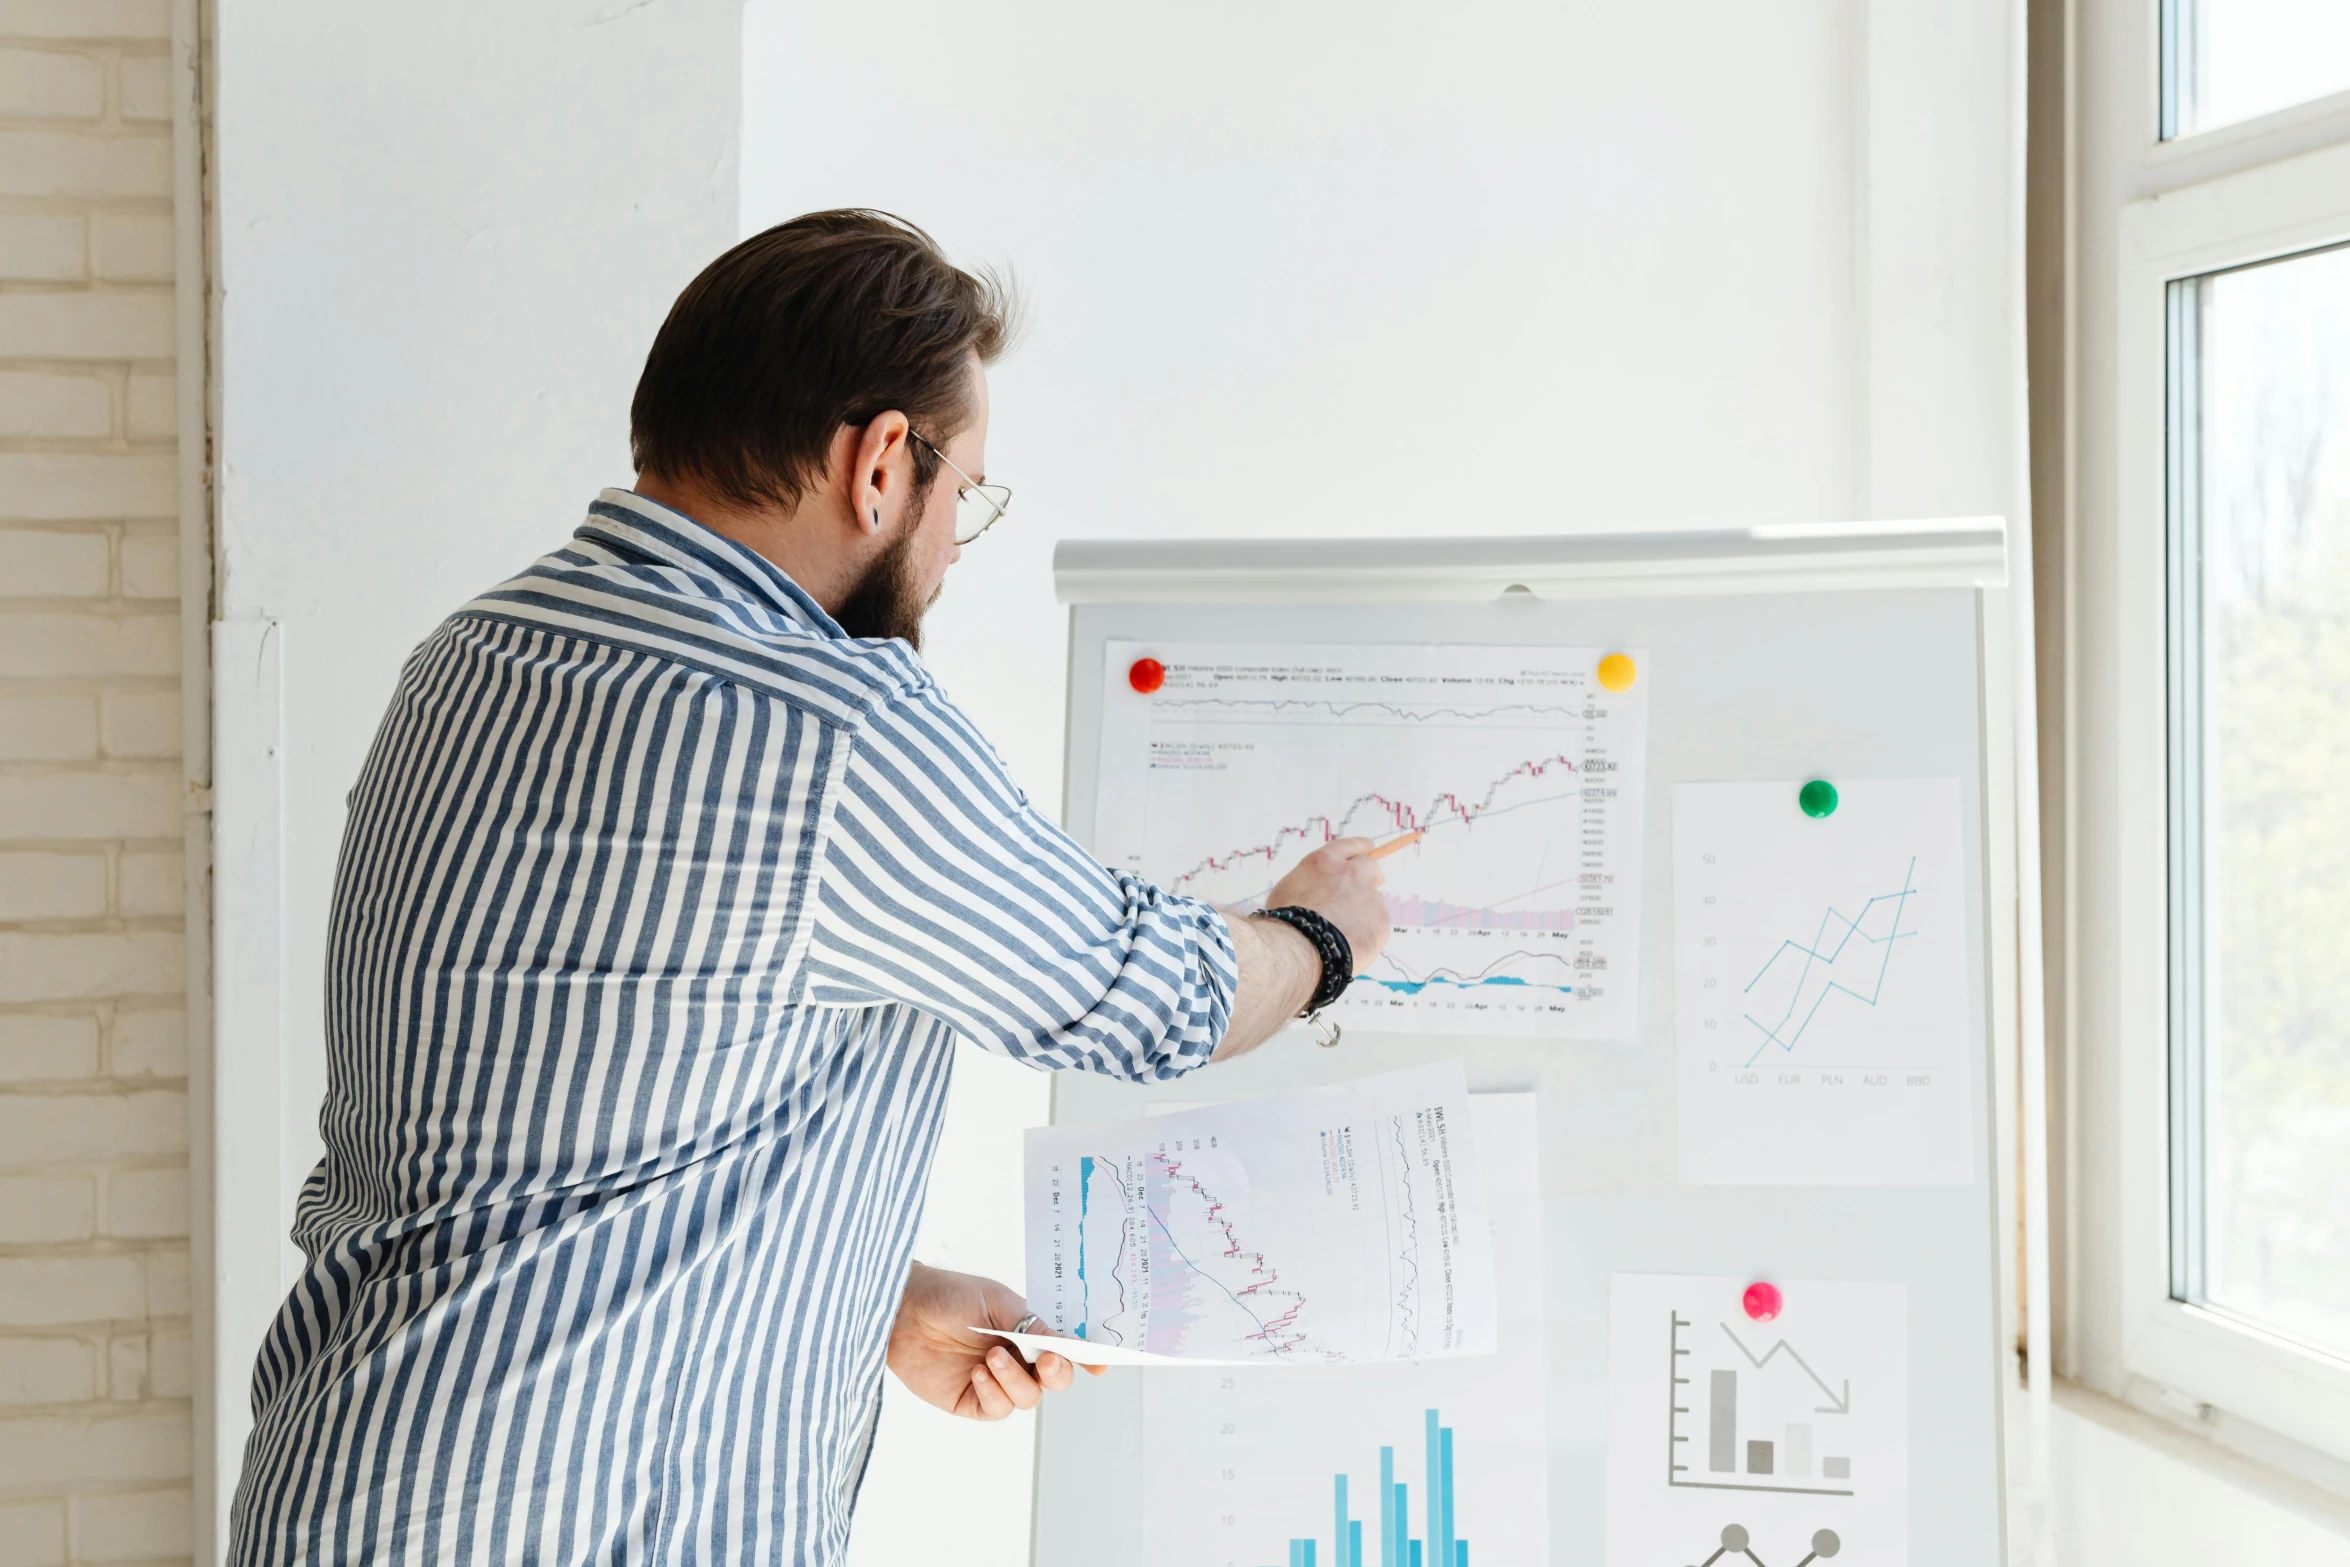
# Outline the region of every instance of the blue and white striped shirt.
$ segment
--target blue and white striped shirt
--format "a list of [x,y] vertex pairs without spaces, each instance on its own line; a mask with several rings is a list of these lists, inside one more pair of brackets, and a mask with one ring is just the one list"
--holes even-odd
[[1028,1063],[1161,1080],[1205,1063],[1225,1028],[1237,969],[1220,915],[1099,865],[1028,804],[991,749],[903,643],[854,639],[765,559],[630,491],[606,490],[568,546],[454,614],[410,659],[351,800],[329,935],[323,1159],[304,1186],[294,1234],[309,1263],[261,1349],[233,1530],[234,1562],[833,1563],[841,1554],[878,1407],[881,1375],[959,1035]]

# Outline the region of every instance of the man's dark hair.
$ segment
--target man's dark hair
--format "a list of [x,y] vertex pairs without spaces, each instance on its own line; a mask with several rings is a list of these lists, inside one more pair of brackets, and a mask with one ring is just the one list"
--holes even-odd
[[[679,296],[654,341],[632,402],[631,454],[639,471],[698,485],[739,505],[793,505],[822,474],[837,430],[902,410],[920,435],[944,445],[971,420],[969,357],[990,363],[1008,345],[1011,305],[1008,288],[992,275],[967,273],[950,263],[927,233],[878,210],[844,209],[806,214],[745,240],[711,263]],[[909,443],[917,485],[926,490],[940,469],[935,453],[916,441]]]

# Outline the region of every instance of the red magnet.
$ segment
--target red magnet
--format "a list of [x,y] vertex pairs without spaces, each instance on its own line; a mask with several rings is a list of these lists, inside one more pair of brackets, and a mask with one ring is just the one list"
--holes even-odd
[[1749,1286],[1743,1296],[1743,1309],[1753,1321],[1766,1323],[1772,1321],[1780,1314],[1783,1304],[1782,1292],[1770,1282],[1758,1281]]
[[1136,692],[1147,695],[1154,693],[1163,686],[1165,678],[1165,668],[1159,660],[1145,657],[1137,660],[1129,667],[1129,683]]

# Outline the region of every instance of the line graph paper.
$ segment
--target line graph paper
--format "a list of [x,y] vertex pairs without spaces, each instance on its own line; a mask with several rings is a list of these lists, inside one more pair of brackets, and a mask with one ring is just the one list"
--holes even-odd
[[1841,805],[1827,819],[1810,819],[1794,803],[1801,779],[1769,783],[1680,785],[1674,790],[1675,984],[1681,1118],[1680,1168],[1684,1182],[1747,1184],[1937,1184],[1971,1179],[1972,1086],[1965,1054],[1971,1013],[1964,987],[1967,917],[1962,894],[1957,785],[1953,780],[1840,780]]
[[[1602,649],[1113,644],[1107,646],[1096,848],[1106,862],[1237,913],[1258,907],[1276,879],[1312,848],[1338,838],[1422,830],[1421,841],[1385,862],[1392,941],[1335,1010],[1353,1028],[1531,1036],[1615,1037],[1630,1032],[1636,979],[1640,796],[1647,684],[1611,694],[1595,680]],[[1148,695],[1131,689],[1126,672],[1143,655],[1164,665],[1164,686]]]
[[[1900,891],[1869,898],[1857,916],[1848,917],[1829,907],[1809,941],[1784,940],[1743,989],[1744,1019],[1760,1037],[1747,1063],[1751,1066],[1774,1048],[1791,1055],[1820,1011],[1836,997],[1873,1010],[1881,1001],[1898,943],[1918,933],[1901,929],[1902,912],[1915,893],[1916,858],[1912,855]],[[1856,958],[1856,984],[1838,978],[1839,967],[1849,952]]]

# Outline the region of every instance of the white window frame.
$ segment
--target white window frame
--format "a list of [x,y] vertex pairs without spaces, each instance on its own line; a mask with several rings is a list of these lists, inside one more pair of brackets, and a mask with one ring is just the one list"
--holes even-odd
[[2181,122],[2194,87],[2190,70],[2179,57],[2195,50],[2196,0],[2157,0],[2152,39],[2156,54],[2157,161],[2171,148],[2203,155],[2239,144],[2319,126],[2350,113],[2350,87],[2246,118],[2190,129]]
[[2117,521],[2118,742],[2118,943],[2120,999],[2122,1357],[2126,1371],[2342,1462],[2350,1462],[2350,1361],[2173,1297],[2170,882],[2172,866],[2168,526],[2169,285],[2175,281],[2350,241],[2350,145],[2340,145],[2242,170],[2130,204],[2120,214],[2114,397]]

